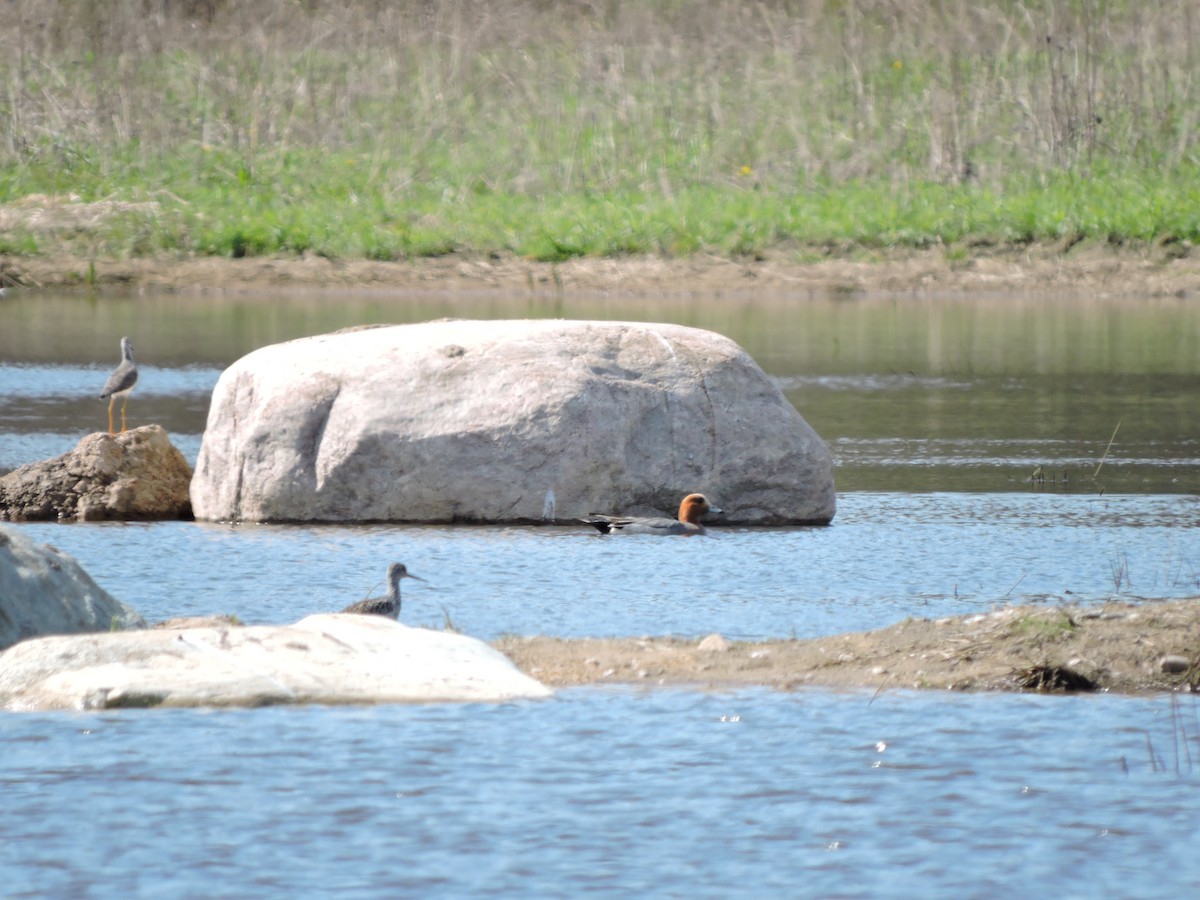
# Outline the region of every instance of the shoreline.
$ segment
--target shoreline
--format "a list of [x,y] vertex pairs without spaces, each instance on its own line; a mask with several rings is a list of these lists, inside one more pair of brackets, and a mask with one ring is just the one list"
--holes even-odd
[[782,250],[760,259],[733,259],[704,254],[672,259],[658,257],[576,258],[552,264],[503,254],[455,254],[396,262],[286,255],[233,259],[224,257],[92,259],[68,253],[0,258],[0,285],[12,289],[69,288],[156,290],[167,292],[244,292],[286,289],[322,290],[367,289],[424,293],[500,292],[526,294],[563,294],[684,296],[697,293],[740,296],[764,292],[853,296],[884,293],[929,295],[943,293],[1040,293],[1085,292],[1099,296],[1186,297],[1200,293],[1200,258],[1185,247],[1169,244],[1126,247],[1097,244],[1069,247],[1048,244],[1027,246],[868,250],[812,250],[812,261],[800,261],[801,253]]

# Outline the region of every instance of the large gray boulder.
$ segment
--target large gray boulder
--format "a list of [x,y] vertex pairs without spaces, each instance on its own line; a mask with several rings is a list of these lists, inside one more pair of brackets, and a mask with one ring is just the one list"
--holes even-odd
[[0,654],[0,707],[17,710],[222,706],[256,707],[270,704],[492,701],[550,697],[550,689],[519,671],[508,658],[479,640],[454,633],[416,629],[377,615],[314,615],[290,626],[208,627],[46,638],[25,641]]
[[120,629],[145,627],[145,622],[137,613],[99,587],[72,557],[49,545],[35,543],[13,527],[0,527],[0,650],[33,636],[71,634],[83,632],[107,632],[114,628]]
[[192,508],[198,519],[271,521],[570,522],[590,512],[674,514],[683,495],[698,490],[725,511],[722,522],[750,524],[827,524],[836,512],[832,465],[827,447],[747,353],[727,338],[708,331],[667,324],[571,321],[449,321],[358,329],[265,347],[242,358],[221,375],[214,394],[191,489]]
[[0,477],[0,518],[15,520],[152,520],[190,518],[189,488],[192,472],[183,454],[173,445],[162,426],[148,425],[117,434],[98,432],[85,436],[72,451],[52,459],[28,464]]

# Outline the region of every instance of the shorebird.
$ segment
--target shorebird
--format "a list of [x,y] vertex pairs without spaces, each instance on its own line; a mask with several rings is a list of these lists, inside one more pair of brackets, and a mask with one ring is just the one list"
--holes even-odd
[[401,563],[396,562],[389,565],[387,572],[389,590],[386,596],[365,599],[354,603],[343,609],[342,613],[370,615],[379,615],[398,620],[401,607],[400,580],[405,577],[423,581],[420,577],[409,573],[405,565]]
[[113,406],[118,397],[122,398],[121,416],[122,424],[121,432],[126,432],[126,408],[128,397],[138,380],[138,371],[134,360],[132,344],[128,337],[122,337],[121,342],[122,360],[108,377],[99,396],[101,400],[109,399],[108,417],[109,421],[109,433],[115,433],[113,417]]
[[580,520],[591,525],[604,534],[698,535],[707,533],[700,521],[702,516],[708,513],[721,513],[720,509],[712,506],[703,494],[693,493],[686,496],[681,502],[677,519],[662,517],[634,517],[591,514]]

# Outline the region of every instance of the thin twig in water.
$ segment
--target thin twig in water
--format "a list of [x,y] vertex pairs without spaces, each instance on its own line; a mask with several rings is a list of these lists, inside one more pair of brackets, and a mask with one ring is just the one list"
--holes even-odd
[[1100,461],[1099,462],[1093,474],[1093,480],[1097,477],[1100,470],[1104,463],[1121,424],[1122,420],[1119,420],[1112,434]]
[[1008,597],[1024,579],[1028,575],[1025,572],[1018,580],[1006,593],[1004,597]]
[[1161,769],[1165,771],[1165,767],[1157,757],[1155,752],[1149,732],[1144,732],[1147,748],[1149,754],[1152,771],[1157,772]]

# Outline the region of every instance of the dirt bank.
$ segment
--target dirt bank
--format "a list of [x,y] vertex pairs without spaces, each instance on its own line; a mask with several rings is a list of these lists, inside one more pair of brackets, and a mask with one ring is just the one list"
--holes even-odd
[[32,257],[0,257],[0,285],[39,287],[78,285],[124,286],[183,291],[233,291],[283,287],[324,288],[365,287],[420,292],[496,290],[506,292],[617,294],[734,294],[773,290],[840,293],[1031,292],[1083,291],[1100,295],[1183,296],[1200,291],[1200,255],[1177,243],[1130,248],[1105,245],[996,247],[988,245],[865,253],[852,247],[805,251],[811,262],[798,262],[799,253],[782,249],[764,259],[731,259],[702,255],[681,259],[631,257],[612,259],[575,259],[557,263],[542,263],[510,256],[475,256],[463,254],[404,262],[329,259],[310,255],[239,259],[215,258],[150,258],[92,261],[66,253]]
[[1200,677],[1200,598],[1183,601],[1077,607],[1012,607],[981,614],[935,620],[909,620],[878,631],[819,638],[742,643],[711,637],[704,641],[667,638],[570,639],[509,636],[493,643],[525,672],[554,687],[599,684],[678,685],[723,688],[759,685],[782,689],[810,686],[888,689],[1015,690],[1106,690],[1118,692],[1196,690]]

